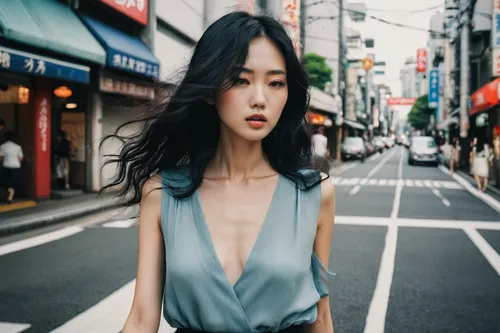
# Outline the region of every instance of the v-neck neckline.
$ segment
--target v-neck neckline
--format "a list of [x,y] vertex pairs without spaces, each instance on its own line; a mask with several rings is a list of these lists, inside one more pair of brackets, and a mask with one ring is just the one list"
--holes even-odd
[[258,246],[266,227],[269,222],[270,216],[276,201],[278,192],[282,181],[282,176],[278,172],[278,178],[271,201],[256,239],[251,249],[248,257],[245,263],[241,274],[233,286],[232,285],[223,267],[219,257],[218,257],[214,242],[209,229],[204,213],[200,195],[198,189],[194,192],[196,209],[198,213],[200,221],[199,221],[202,226],[204,233],[210,248],[211,253],[217,265],[218,270],[219,270],[228,286],[234,291],[239,283],[243,278],[252,259],[252,257]]

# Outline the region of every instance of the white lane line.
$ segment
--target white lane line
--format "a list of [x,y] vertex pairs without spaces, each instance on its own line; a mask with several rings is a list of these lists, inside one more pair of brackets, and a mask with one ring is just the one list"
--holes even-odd
[[[135,280],[133,280],[104,299],[92,307],[78,315],[54,330],[50,333],[77,333],[100,332],[120,332],[122,329],[129,314],[133,299],[135,287]],[[160,327],[159,333],[171,333],[176,332],[162,319],[162,323]]]
[[41,235],[29,238],[0,246],[0,256],[8,254],[14,252],[37,246],[50,242],[74,235],[84,230],[83,227],[76,226],[72,226],[59,230]]
[[103,224],[102,226],[108,228],[128,228],[135,224],[137,221],[136,217],[131,219],[123,220],[108,222]]
[[403,162],[405,154],[405,150],[401,151],[401,155],[398,167],[398,173],[397,178],[401,179],[402,177],[403,179]]
[[[500,202],[496,200],[496,199],[485,193],[481,192],[462,177],[455,173],[451,176],[470,193],[478,198],[500,213]],[[450,173],[447,169],[440,165],[439,168],[443,173],[450,175]]]
[[369,310],[364,330],[364,333],[384,333],[385,327],[385,322],[389,299],[394,270],[397,243],[398,227],[394,225],[390,225],[388,228],[385,240],[385,245],[381,261],[374,294],[370,304]]
[[476,229],[468,227],[469,228],[463,228],[465,232],[480,251],[490,264],[495,271],[500,275],[500,256],[491,246],[481,235]]
[[393,203],[393,206],[391,214],[391,219],[397,219],[399,213],[400,203],[403,186],[400,181],[398,183],[396,186],[395,195]]
[[364,178],[360,181],[360,185],[365,185],[368,181],[368,179],[366,178]]
[[396,151],[394,149],[393,151],[378,163],[369,173],[366,178],[370,178],[383,167],[386,162],[394,155]]
[[435,189],[432,189],[433,194],[437,196],[442,201],[444,205],[448,207],[450,206],[450,202],[442,195],[438,189],[434,188]]
[[382,156],[380,153],[377,153],[373,155],[369,158],[366,160],[372,162],[377,160],[378,159]]
[[408,180],[405,180],[406,186],[413,187],[414,185],[414,184],[413,180],[410,179],[406,179]]
[[352,163],[346,164],[338,169],[337,169],[338,171],[336,173],[335,169],[333,170],[332,174],[339,175],[348,170],[360,164],[359,162],[354,162]]
[[18,333],[22,332],[31,327],[32,326],[28,324],[8,323],[4,322],[0,322],[0,332],[5,333]]
[[356,195],[359,191],[361,188],[361,186],[359,185],[355,185],[357,186],[353,187],[349,193],[350,196]]
[[383,226],[396,225],[400,227],[430,228],[443,229],[458,229],[469,228],[489,230],[500,230],[500,221],[481,221],[465,220],[461,221],[455,220],[420,219],[399,218],[395,219],[386,217],[382,218],[380,217],[346,216],[335,216],[335,224],[366,226]]

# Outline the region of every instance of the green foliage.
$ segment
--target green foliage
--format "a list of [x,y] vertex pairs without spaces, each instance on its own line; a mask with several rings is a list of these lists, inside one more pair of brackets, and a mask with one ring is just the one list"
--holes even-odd
[[312,85],[320,89],[320,90],[324,90],[326,84],[331,81],[332,70],[326,63],[326,59],[318,54],[312,53],[308,53],[303,56],[303,64],[306,71],[309,76]]
[[408,122],[415,128],[419,130],[427,129],[430,123],[430,117],[434,114],[435,110],[428,107],[428,94],[420,96],[412,107],[408,115]]

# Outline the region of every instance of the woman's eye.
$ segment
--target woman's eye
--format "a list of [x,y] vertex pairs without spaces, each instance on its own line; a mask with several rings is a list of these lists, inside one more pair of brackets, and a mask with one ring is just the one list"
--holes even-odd
[[244,85],[249,83],[248,80],[247,80],[243,78],[238,78],[236,81],[236,85]]
[[273,87],[282,87],[286,85],[283,82],[279,81],[275,81],[270,84]]

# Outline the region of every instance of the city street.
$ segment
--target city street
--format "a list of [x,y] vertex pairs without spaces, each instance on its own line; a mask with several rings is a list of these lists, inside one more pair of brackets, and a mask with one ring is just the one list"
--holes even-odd
[[[471,332],[500,333],[500,203],[488,195],[479,192],[460,177],[451,177],[443,167],[407,165],[407,150],[397,146],[386,152],[369,157],[365,163],[349,162],[334,170],[331,180],[336,186],[336,221],[329,266],[337,275],[329,284],[333,320],[336,333]],[[129,218],[130,212],[112,210],[58,225],[0,239],[0,333],[54,332],[59,333],[101,333],[119,332],[129,311],[133,295],[137,256],[137,222]],[[175,331],[163,322],[160,331],[166,333]]]

